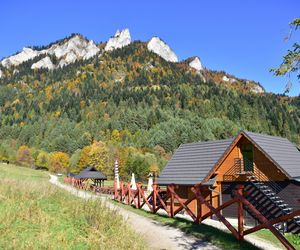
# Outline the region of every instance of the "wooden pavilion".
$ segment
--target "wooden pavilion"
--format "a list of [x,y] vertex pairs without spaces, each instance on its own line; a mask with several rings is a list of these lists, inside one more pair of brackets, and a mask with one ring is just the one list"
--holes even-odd
[[103,187],[104,185],[104,180],[107,180],[107,177],[104,175],[94,167],[92,166],[88,166],[78,174],[73,177],[76,179],[78,179],[82,181],[90,179],[91,181],[92,179],[95,185],[95,186],[99,187]]

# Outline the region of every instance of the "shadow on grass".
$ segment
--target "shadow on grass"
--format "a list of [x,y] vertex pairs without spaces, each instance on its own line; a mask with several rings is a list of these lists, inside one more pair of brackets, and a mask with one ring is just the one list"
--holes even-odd
[[152,219],[161,223],[166,226],[172,227],[182,230],[186,235],[195,236],[198,240],[192,245],[190,249],[195,249],[205,245],[205,242],[209,242],[214,245],[222,249],[235,250],[235,249],[248,250],[252,250],[261,249],[247,241],[239,242],[231,233],[223,231],[214,227],[208,225],[202,224],[196,224],[190,221],[180,218],[170,218],[166,215],[153,214],[144,210],[138,209],[132,206],[125,205],[115,201],[113,203],[124,208],[142,216]]

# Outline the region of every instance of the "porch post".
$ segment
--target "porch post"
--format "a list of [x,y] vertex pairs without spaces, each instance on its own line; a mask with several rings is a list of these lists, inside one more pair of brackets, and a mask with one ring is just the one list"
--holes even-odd
[[[170,202],[171,202],[170,207],[170,214],[173,219],[174,215],[174,196],[173,192],[169,192],[171,193]],[[171,184],[170,186],[174,189],[175,185]]]
[[[202,221],[202,202],[199,202],[201,201],[197,199],[197,198],[196,196],[197,211],[197,215],[195,223],[198,224],[200,224]],[[198,192],[201,193],[200,188],[197,186],[195,186],[195,190],[196,188]]]

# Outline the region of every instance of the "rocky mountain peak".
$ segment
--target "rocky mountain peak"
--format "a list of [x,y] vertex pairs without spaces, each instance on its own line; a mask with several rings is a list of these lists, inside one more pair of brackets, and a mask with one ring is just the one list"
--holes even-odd
[[222,81],[227,82],[233,83],[238,81],[234,78],[230,77],[229,77],[225,75],[222,77]]
[[203,67],[199,57],[195,56],[197,57],[195,57],[190,61],[189,65],[190,67],[195,69],[195,70],[199,71],[203,70]]
[[265,90],[260,86],[258,85],[254,85],[256,86],[251,87],[250,91],[253,93],[258,94],[265,93]]
[[65,65],[74,62],[79,59],[88,59],[96,55],[100,50],[93,41],[89,41],[78,35],[75,35],[64,43],[60,45],[61,44],[56,44],[50,47],[46,53],[51,55],[53,54],[58,58],[63,60],[63,63],[59,64],[62,66],[62,64]]
[[49,56],[46,56],[46,57],[33,64],[32,63],[31,69],[33,69],[46,68],[51,70],[55,67],[51,60]]
[[148,42],[147,46],[148,50],[149,50],[155,53],[163,58],[167,61],[172,62],[178,62],[178,59],[176,55],[168,45],[158,37],[154,37]]
[[130,34],[129,29],[125,28],[127,29],[125,29],[121,31],[117,30],[114,36],[109,39],[105,47],[105,51],[111,51],[118,48],[121,48],[130,44],[131,42],[131,38]]
[[6,58],[0,63],[5,67],[16,66],[24,62],[44,54],[46,57],[39,61],[33,64],[31,68],[46,68],[51,69],[55,68],[49,57],[45,55],[54,55],[60,60],[59,67],[61,67],[74,62],[77,60],[82,59],[86,60],[96,55],[100,50],[92,40],[88,40],[84,38],[80,35],[75,35],[68,39],[63,42],[59,42],[46,49],[40,50],[35,50],[31,48],[23,48],[23,50],[15,55]]
[[12,56],[8,57],[1,61],[1,64],[5,67],[16,66],[39,55],[39,51],[34,50],[30,48],[24,47],[21,52],[18,53]]

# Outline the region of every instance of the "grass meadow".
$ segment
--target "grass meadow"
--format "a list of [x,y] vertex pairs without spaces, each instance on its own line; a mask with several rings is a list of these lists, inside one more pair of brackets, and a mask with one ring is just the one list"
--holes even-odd
[[75,197],[55,187],[48,182],[49,177],[47,172],[44,172],[10,165],[0,164],[0,245],[0,249],[146,249],[145,243],[140,236],[133,231],[119,215],[105,207],[100,201],[86,201]]

